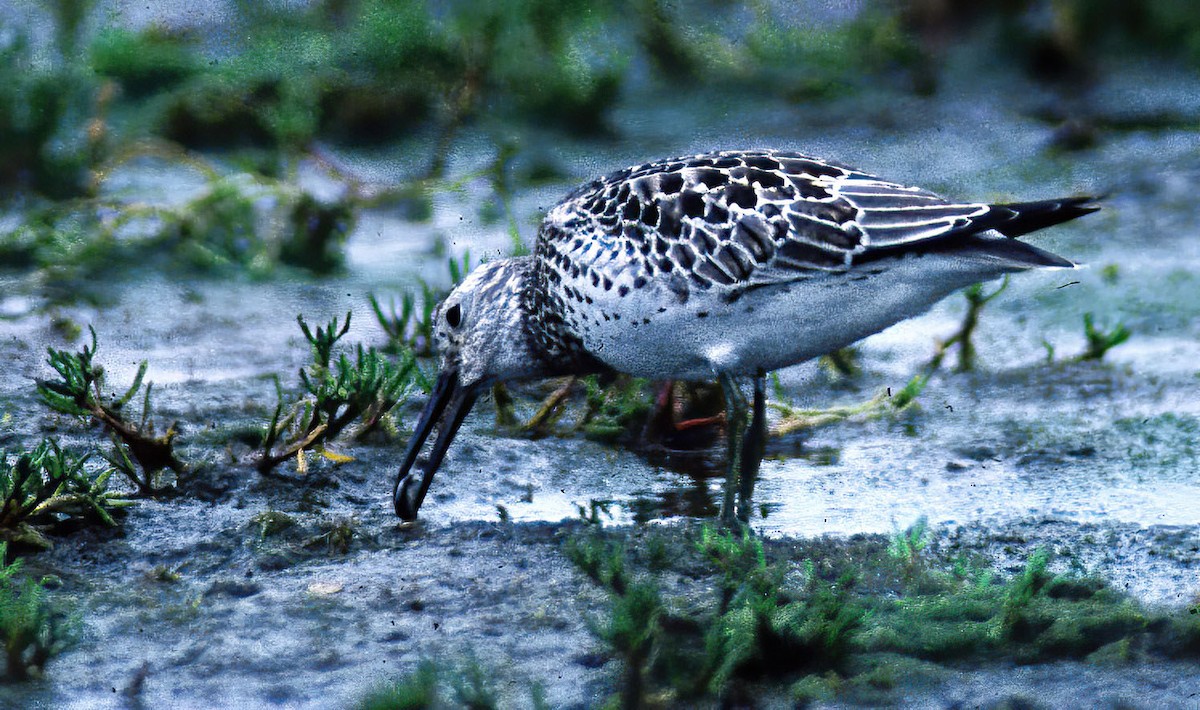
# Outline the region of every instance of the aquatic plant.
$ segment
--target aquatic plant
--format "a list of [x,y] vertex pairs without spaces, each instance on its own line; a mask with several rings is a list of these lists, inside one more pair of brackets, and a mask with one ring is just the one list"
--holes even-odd
[[[1107,645],[1127,640],[1140,644],[1141,635],[1152,629],[1148,614],[1127,597],[1117,593],[1101,580],[1048,573],[1049,553],[1039,549],[1030,555],[1023,570],[1003,585],[985,568],[964,576],[928,567],[907,578],[905,592],[893,602],[875,601],[872,627],[863,634],[862,650],[871,653],[898,653],[933,662],[1010,658],[1026,663],[1086,657]],[[1161,628],[1147,640],[1152,642]]]
[[594,534],[569,538],[564,551],[568,559],[594,582],[610,593],[610,612],[607,620],[593,624],[593,631],[623,663],[623,673],[620,688],[620,706],[624,708],[644,707],[648,668],[662,634],[659,623],[665,612],[658,587],[649,579],[634,580],[628,574],[625,565],[625,549]]
[[433,327],[432,312],[441,299],[426,282],[422,281],[420,296],[411,291],[402,293],[399,308],[394,301],[390,304],[390,312],[386,313],[375,295],[368,294],[369,302],[378,322],[388,337],[388,342],[384,347],[385,351],[394,352],[407,349],[420,357],[428,357],[433,355]]
[[440,697],[439,690],[439,677],[442,671],[435,662],[427,659],[421,661],[414,672],[397,681],[382,686],[368,693],[357,705],[358,710],[425,710],[438,706]]
[[1004,596],[1002,612],[998,619],[998,632],[1003,638],[1019,640],[1024,640],[1031,631],[1027,622],[1025,613],[1034,598],[1052,578],[1046,571],[1050,556],[1046,549],[1037,549],[1028,559],[1022,572],[1010,582]]
[[283,512],[272,510],[267,510],[254,516],[250,521],[252,525],[258,528],[260,540],[264,540],[268,537],[276,535],[293,527],[296,523],[295,518]]
[[961,373],[974,370],[977,358],[976,351],[972,338],[982,310],[986,305],[1006,290],[1010,279],[1006,275],[999,287],[986,295],[981,283],[970,286],[962,290],[968,305],[959,329],[950,337],[937,342],[934,356],[925,367],[928,372],[936,371],[941,365],[949,349],[956,345],[958,346],[958,361],[955,371]]
[[140,33],[117,27],[107,27],[101,30],[92,41],[88,51],[92,67],[96,74],[117,81],[125,91],[138,96],[169,89],[198,73],[203,65],[198,54],[183,34],[152,25]]
[[[459,707],[468,710],[492,710],[503,706],[495,688],[491,670],[483,665],[472,650],[468,650],[456,664],[445,664],[429,659],[421,660],[413,671],[399,680],[379,687],[366,694],[355,706],[360,710],[426,710],[430,708]],[[532,704],[535,708],[546,707],[540,684],[535,683],[530,688]],[[448,702],[447,695],[454,699]]]
[[103,159],[107,147],[105,114],[115,92],[98,82],[87,68],[74,64],[74,52],[70,48],[78,34],[78,24],[71,13],[63,13],[56,24],[59,56],[48,62],[37,60],[30,38],[19,31],[8,33],[0,44],[0,185],[29,188],[52,199],[66,199],[86,195],[93,188],[90,168]]
[[419,282],[420,294],[410,290],[401,294],[398,310],[395,300],[390,303],[389,312],[385,312],[375,294],[367,294],[367,300],[371,302],[371,310],[388,338],[384,350],[394,354],[409,351],[420,358],[433,356],[433,311],[467,275],[470,270],[470,251],[464,251],[460,258],[446,258],[446,270],[450,277],[450,287],[445,289],[435,288],[422,278]]
[[304,546],[310,548],[322,548],[329,553],[344,554],[348,553],[355,538],[363,537],[358,521],[351,518],[339,518],[331,520],[324,521],[321,526],[325,531],[312,537],[305,541]]
[[368,299],[377,321],[388,337],[384,350],[389,353],[410,352],[419,357],[428,357],[434,355],[433,330],[433,310],[449,293],[450,289],[460,284],[472,268],[469,249],[457,259],[450,257],[446,260],[450,285],[449,289],[437,289],[423,279],[419,280],[420,292],[406,291],[401,294],[399,306],[392,300],[387,313],[374,294],[368,294]]
[[473,651],[469,651],[452,678],[452,685],[456,701],[463,707],[469,710],[493,710],[500,707],[487,670],[483,666],[475,655]]
[[900,564],[908,578],[913,578],[921,568],[921,553],[928,544],[928,519],[922,516],[908,528],[893,535],[888,551],[889,556]]
[[764,4],[757,9],[755,22],[746,36],[741,71],[753,74],[760,84],[778,86],[789,99],[810,101],[834,98],[860,89],[867,77],[885,81],[899,78],[902,89],[924,93],[932,91],[934,79],[929,58],[917,38],[901,21],[900,15],[885,7],[867,6],[851,20],[824,27],[783,22]]
[[149,212],[134,206],[121,207],[107,232],[111,236],[117,227],[151,218],[149,232],[141,239],[136,239],[143,252],[166,254],[168,266],[181,266],[215,275],[232,272],[243,272],[255,276],[267,276],[283,265],[300,268],[316,274],[328,274],[340,268],[343,262],[342,247],[354,225],[355,211],[350,198],[327,201],[318,200],[313,195],[283,181],[241,173],[223,176],[211,166],[201,165],[207,178],[205,189],[190,201],[171,208],[154,207]]
[[789,594],[784,583],[786,568],[766,562],[761,541],[751,536],[730,532],[716,532],[705,526],[698,544],[702,552],[720,574],[721,599],[715,624],[706,633],[708,657],[708,689],[718,696],[727,697],[738,675],[768,672],[792,672],[806,668],[832,668],[841,663],[849,651],[853,637],[868,612],[848,597],[854,578],[848,574],[838,581],[836,589],[816,583],[811,567],[806,571],[807,589],[800,595]]
[[856,346],[849,346],[819,357],[819,363],[834,376],[844,378],[852,378],[860,375],[862,370],[859,363],[860,351]]
[[[1093,663],[1122,663],[1138,659],[1197,657],[1200,653],[1200,611],[1150,611],[1100,579],[1049,572],[1050,555],[1040,550],[1031,553],[1023,569],[1005,582],[983,557],[947,556],[926,543],[929,528],[920,522],[892,539],[861,540],[831,550],[827,541],[770,541],[705,527],[696,532],[658,531],[685,540],[659,565],[651,567],[647,535],[590,527],[567,539],[563,552],[581,573],[609,595],[605,615],[587,622],[606,652],[623,663],[612,705],[667,699],[676,704],[741,703],[789,682],[796,701],[842,698],[849,702],[879,705],[896,701],[889,691],[912,676],[935,682],[948,671],[940,664],[1053,662],[1062,659],[1084,659]],[[791,558],[797,545],[821,551],[801,563],[773,558],[771,548],[788,550]]]
[[869,400],[859,404],[818,409],[801,409],[774,398],[766,404],[782,416],[769,430],[769,436],[781,437],[800,431],[853,419],[870,420],[893,415],[906,410],[915,405],[918,397],[928,382],[928,375],[919,374],[912,377],[904,387],[894,393],[890,387],[882,390]]
[[582,377],[585,391],[585,410],[577,427],[589,438],[604,441],[613,441],[634,435],[641,430],[651,409],[652,398],[649,392],[650,380],[619,374],[607,381],[596,374]]
[[1087,346],[1084,352],[1076,358],[1081,361],[1101,360],[1110,349],[1127,341],[1132,334],[1122,323],[1118,323],[1108,332],[1095,327],[1094,316],[1090,311],[1082,315]]
[[91,453],[80,456],[61,448],[54,439],[45,439],[30,451],[22,453],[10,462],[6,451],[0,450],[0,539],[47,549],[53,546],[44,531],[61,528],[65,524],[96,521],[109,526],[117,525],[112,514],[132,503],[106,491],[108,480],[116,469],[109,467],[92,474],[85,467]]
[[191,199],[176,203],[141,203],[106,197],[51,204],[30,209],[15,229],[0,233],[0,258],[8,266],[39,270],[46,293],[54,303],[110,300],[113,273],[128,276],[151,268],[219,276],[244,274],[263,278],[289,267],[323,275],[339,269],[344,259],[343,246],[354,223],[357,198],[351,194],[324,201],[286,181],[240,173],[229,173],[208,160],[160,143],[151,143],[123,152],[100,167],[104,175],[119,174],[121,165],[134,160],[157,161],[189,169],[203,179],[203,185]]
[[141,361],[133,382],[121,397],[106,402],[103,392],[106,386],[104,369],[92,362],[98,347],[96,331],[90,325],[91,344],[74,353],[48,348],[48,363],[60,375],[57,380],[37,380],[37,392],[41,402],[53,410],[102,425],[109,435],[114,448],[109,462],[134,485],[138,495],[151,496],[164,493],[168,486],[158,475],[166,468],[178,475],[185,473],[187,468],[174,452],[175,424],[170,425],[162,436],[155,436],[155,427],[150,420],[152,383],[147,384],[142,395],[142,413],[139,421],[133,423],[122,414],[122,410],[143,388],[143,381],[148,365],[147,361]]
[[289,406],[280,388],[276,408],[264,433],[257,468],[262,474],[269,474],[282,462],[295,457],[299,472],[306,471],[305,451],[313,450],[333,460],[345,461],[349,458],[329,451],[326,446],[354,424],[354,438],[360,439],[379,427],[385,417],[423,381],[414,356],[406,351],[397,365],[373,349],[355,345],[353,361],[343,351],[334,359],[334,348],[349,329],[351,318],[349,311],[341,326],[335,316],[325,328],[310,329],[302,315],[296,318],[312,352],[312,362],[298,373],[304,393]]
[[805,669],[836,668],[851,650],[853,638],[866,615],[866,609],[849,597],[854,581],[846,575],[835,590],[816,581],[809,564],[804,589],[793,589],[786,583],[788,568],[767,562],[760,539],[704,527],[693,546],[716,577],[717,602],[710,607],[678,610],[664,600],[658,583],[653,575],[636,575],[627,570],[627,547],[594,532],[571,538],[563,551],[576,567],[610,594],[609,617],[592,625],[594,633],[624,665],[619,692],[621,707],[640,707],[647,697],[665,692],[680,698],[713,697],[735,702],[749,678],[784,677]]
[[47,590],[42,583],[27,576],[22,582],[16,578],[24,563],[20,558],[7,563],[8,543],[0,541],[0,639],[3,643],[5,654],[5,681],[19,681],[41,677],[49,660],[62,651],[73,641],[75,625],[62,610],[47,597]]

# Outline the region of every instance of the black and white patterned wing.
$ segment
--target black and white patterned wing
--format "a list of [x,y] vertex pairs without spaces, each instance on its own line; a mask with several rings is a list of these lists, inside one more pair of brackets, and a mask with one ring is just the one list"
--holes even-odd
[[881,180],[868,174],[800,154],[775,151],[713,153],[643,165],[614,173],[582,187],[549,212],[538,247],[542,256],[562,272],[591,279],[602,286],[632,279],[635,289],[648,281],[666,279],[675,288],[737,287],[793,280],[821,272],[848,270],[858,255],[919,249],[923,243],[994,228],[1015,237],[1031,220],[1021,208],[1035,203],[1023,205],[952,204],[931,192]]

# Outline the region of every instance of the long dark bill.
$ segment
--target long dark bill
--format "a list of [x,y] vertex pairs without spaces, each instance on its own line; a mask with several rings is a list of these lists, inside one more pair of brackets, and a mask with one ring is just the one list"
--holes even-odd
[[[414,520],[430,486],[434,475],[443,459],[454,437],[477,398],[478,389],[464,387],[459,383],[457,370],[449,369],[441,373],[422,412],[407,450],[393,490],[393,501],[396,514],[404,521]],[[440,420],[439,432],[426,464],[413,471],[414,465],[434,425]]]

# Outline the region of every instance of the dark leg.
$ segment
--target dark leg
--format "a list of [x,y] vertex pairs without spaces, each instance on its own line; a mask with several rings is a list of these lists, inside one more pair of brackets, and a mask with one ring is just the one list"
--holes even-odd
[[720,373],[719,380],[725,396],[726,406],[728,454],[727,470],[721,514],[722,526],[732,529],[739,527],[737,512],[735,507],[736,493],[739,488],[739,477],[742,466],[742,459],[747,423],[747,403],[734,377],[727,373]]
[[737,516],[741,523],[748,524],[751,514],[752,495],[765,449],[766,437],[765,396],[765,373],[759,372],[753,377],[753,402],[752,417],[742,447]]

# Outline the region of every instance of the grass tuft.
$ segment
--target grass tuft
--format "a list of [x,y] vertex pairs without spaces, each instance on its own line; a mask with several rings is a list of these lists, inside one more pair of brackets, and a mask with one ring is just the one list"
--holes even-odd
[[360,440],[379,428],[385,417],[423,381],[414,356],[406,351],[396,364],[374,349],[355,345],[353,361],[344,352],[334,355],[339,342],[349,330],[351,316],[348,312],[340,326],[336,317],[325,327],[310,328],[301,315],[296,318],[312,352],[312,363],[299,371],[303,394],[288,406],[281,391],[275,411],[264,433],[257,468],[262,474],[269,474],[281,463],[295,457],[301,474],[307,470],[305,451],[316,451],[332,461],[346,461],[347,457],[328,450],[327,446],[354,424],[353,439]]
[[20,681],[41,677],[49,660],[62,651],[74,640],[75,624],[47,597],[47,589],[39,582],[29,577],[18,581],[17,576],[23,565],[19,558],[7,564],[7,542],[0,542],[0,641],[3,641],[5,654],[5,680]]
[[[168,489],[168,485],[159,474],[167,468],[178,474],[184,474],[188,469],[173,451],[177,424],[172,424],[162,436],[155,436],[155,427],[150,419],[152,383],[146,384],[143,391],[143,380],[149,363],[142,361],[131,385],[120,398],[106,399],[102,393],[106,386],[104,369],[93,362],[98,346],[96,331],[89,326],[91,344],[74,353],[48,348],[48,363],[58,374],[58,380],[37,380],[37,392],[41,402],[54,411],[99,423],[108,432],[113,446],[109,462],[134,485],[139,496],[163,495]],[[126,418],[121,410],[142,391],[142,414],[136,423]]]
[[0,539],[47,549],[53,546],[45,532],[83,523],[96,522],[115,527],[114,514],[132,503],[115,493],[107,492],[107,482],[116,469],[109,467],[93,473],[85,467],[91,454],[80,456],[61,448],[55,440],[47,439],[38,444],[32,451],[21,453],[10,463],[6,451],[0,451]]

